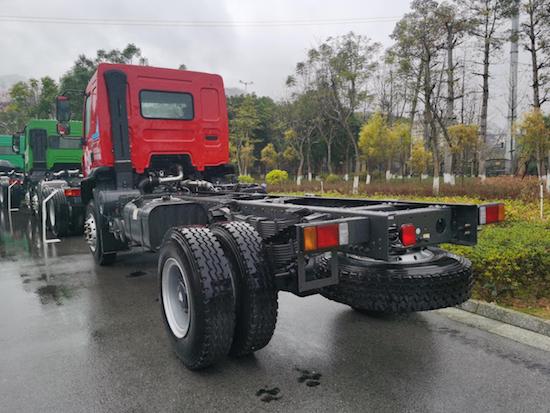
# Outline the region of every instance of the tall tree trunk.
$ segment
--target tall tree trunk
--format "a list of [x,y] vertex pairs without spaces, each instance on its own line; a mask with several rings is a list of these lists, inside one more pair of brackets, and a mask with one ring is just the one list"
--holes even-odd
[[484,41],[483,64],[483,71],[482,80],[483,84],[482,89],[482,102],[480,120],[480,147],[478,151],[478,175],[483,181],[486,177],[486,169],[485,162],[487,139],[487,126],[489,91],[489,76],[490,54],[491,45],[490,42],[490,38],[486,36]]
[[332,144],[331,140],[327,140],[327,162],[328,172],[329,174],[333,174],[332,159]]
[[311,159],[311,148],[310,139],[308,136],[307,143],[307,163],[308,177],[308,181],[311,181],[312,179]]
[[[447,87],[446,110],[446,118],[445,127],[447,127],[455,122],[454,109],[455,94],[454,91],[454,61],[453,57],[455,40],[452,25],[448,23],[447,28]],[[455,185],[455,180],[453,170],[453,159],[450,142],[447,139],[444,146],[444,183]]]
[[435,126],[434,117],[432,111],[431,100],[433,89],[431,83],[431,69],[430,65],[431,61],[431,56],[428,51],[425,51],[424,62],[424,136],[426,140],[426,144],[431,143],[434,167],[433,172],[434,172],[433,179],[433,195],[439,195],[439,176],[440,172],[439,157],[439,151],[436,127]]
[[532,78],[533,100],[533,108],[540,108],[541,104],[540,102],[539,79],[539,70],[537,52],[537,36],[535,31],[536,29],[534,19],[534,15],[535,11],[531,0],[529,0],[528,5],[528,19],[529,17],[528,29],[529,45],[528,50],[530,51],[532,64]]

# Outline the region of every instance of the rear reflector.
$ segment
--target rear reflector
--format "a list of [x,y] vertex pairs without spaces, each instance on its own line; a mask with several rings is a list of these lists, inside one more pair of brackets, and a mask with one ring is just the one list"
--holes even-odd
[[316,226],[305,227],[303,231],[304,251],[311,251],[334,248],[349,244],[349,229],[347,221],[342,223],[328,224]]
[[79,188],[67,188],[69,189],[64,189],[64,195],[67,197],[80,197],[81,195],[81,189]]
[[416,244],[416,227],[412,224],[405,224],[400,227],[400,231],[399,235],[402,245],[406,247],[411,246]]
[[335,247],[339,246],[339,228],[338,224],[329,224],[331,225],[317,226],[317,248],[320,249]]
[[306,227],[303,232],[304,238],[304,250],[307,251],[312,251],[317,249],[317,234],[316,227]]
[[483,205],[479,206],[479,224],[481,225],[494,223],[501,222],[505,220],[505,211],[504,204],[498,203],[500,204],[493,204]]

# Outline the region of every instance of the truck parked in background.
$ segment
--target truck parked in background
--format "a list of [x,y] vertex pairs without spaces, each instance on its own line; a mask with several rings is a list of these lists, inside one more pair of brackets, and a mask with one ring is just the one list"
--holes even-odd
[[33,119],[27,123],[22,134],[13,136],[13,148],[20,148],[20,153],[24,159],[23,171],[25,175],[23,185],[26,204],[34,215],[41,215],[42,201],[53,192],[57,192],[48,204],[47,215],[47,222],[53,232],[56,236],[63,236],[73,233],[81,233],[83,226],[83,217],[84,209],[80,201],[80,188],[82,153],[82,121],[72,121],[60,129],[56,120],[44,119]]
[[22,200],[23,194],[23,187],[22,189],[23,178],[24,156],[19,152],[19,147],[13,148],[11,135],[0,135],[0,208],[7,207],[8,197],[11,201],[10,208],[17,208]]

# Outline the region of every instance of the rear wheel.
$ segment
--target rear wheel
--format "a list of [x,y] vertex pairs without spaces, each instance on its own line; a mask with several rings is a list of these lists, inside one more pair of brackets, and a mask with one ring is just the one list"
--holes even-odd
[[216,362],[228,354],[231,347],[235,325],[235,297],[229,265],[219,243],[208,228],[173,228],[167,233],[160,253],[158,269],[161,305],[164,323],[171,342],[177,355],[188,368],[194,370],[204,368]]
[[[366,314],[379,316],[384,314],[403,313],[429,310],[457,305],[469,299],[474,280],[469,260],[436,248],[429,248],[420,253],[416,258],[412,255],[410,261],[392,262],[382,262],[350,256],[339,256],[340,280],[337,285],[323,288],[321,294],[327,298],[350,306],[356,310]],[[328,271],[328,259],[323,258],[321,267]]]
[[93,200],[89,202],[86,211],[86,217],[84,225],[84,230],[85,238],[96,262],[101,266],[113,264],[116,259],[116,252],[104,252],[104,245],[103,241],[105,237],[109,235],[104,226],[99,212]]
[[52,232],[56,237],[64,237],[69,234],[70,218],[70,208],[67,200],[62,190],[56,190],[56,192],[48,202],[48,209],[47,207],[49,225]]
[[7,202],[7,187],[3,185],[0,185],[0,205],[1,207],[5,207]]
[[277,315],[277,291],[275,287],[273,276],[269,270],[261,237],[251,225],[241,222],[233,222],[215,225],[210,228],[218,240],[231,266],[231,274],[236,293],[236,312],[237,316],[234,336],[230,354],[236,356],[244,356],[265,347],[271,339],[276,325]]
[[36,187],[32,187],[29,192],[29,206],[31,210],[32,215],[36,216],[40,216],[41,210],[41,198],[39,197],[38,190]]

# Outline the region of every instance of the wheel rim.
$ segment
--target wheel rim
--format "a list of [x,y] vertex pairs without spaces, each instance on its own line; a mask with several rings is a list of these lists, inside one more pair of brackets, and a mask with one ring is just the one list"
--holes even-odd
[[97,246],[97,228],[95,220],[93,213],[89,213],[84,224],[84,230],[85,238],[92,253],[95,253]]
[[55,206],[53,200],[49,202],[49,209],[48,207],[50,225],[52,230],[55,230],[56,221]]
[[168,258],[164,264],[162,271],[162,292],[163,308],[167,321],[172,332],[176,337],[180,339],[186,336],[190,327],[191,319],[192,305],[188,288],[189,282],[187,275],[178,262],[173,258]]
[[31,197],[31,205],[33,210],[37,215],[39,212],[39,202],[38,195],[35,193],[33,193]]

